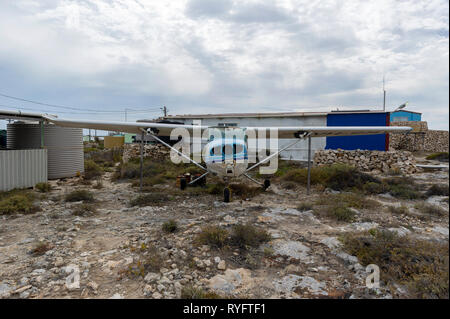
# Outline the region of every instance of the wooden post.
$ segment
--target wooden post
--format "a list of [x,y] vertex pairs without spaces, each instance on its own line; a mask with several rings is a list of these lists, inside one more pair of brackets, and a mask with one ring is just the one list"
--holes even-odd
[[310,193],[311,174],[311,136],[308,136],[308,164],[307,181],[307,195],[311,194]]

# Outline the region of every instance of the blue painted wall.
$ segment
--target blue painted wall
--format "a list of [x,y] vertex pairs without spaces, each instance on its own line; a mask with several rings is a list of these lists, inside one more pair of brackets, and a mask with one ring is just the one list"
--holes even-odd
[[[326,138],[326,149],[335,149],[354,150],[358,149],[365,150],[377,150],[384,151],[388,149],[388,144],[386,134],[377,134],[375,135],[363,135],[351,136],[329,137]],[[354,114],[328,114],[327,119],[327,126],[387,126],[389,119],[389,113],[362,113],[358,114],[352,113]]]
[[393,122],[394,122],[396,117],[406,118],[406,121],[421,121],[421,114],[408,112],[409,111],[398,111],[396,112],[392,112],[390,116],[390,121]]

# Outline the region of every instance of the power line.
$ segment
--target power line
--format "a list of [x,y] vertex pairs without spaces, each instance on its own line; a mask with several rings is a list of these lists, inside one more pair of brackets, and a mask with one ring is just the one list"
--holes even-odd
[[[82,111],[86,111],[98,113],[123,113],[123,111],[102,111],[90,109],[85,109],[68,106],[58,105],[54,104],[50,104],[36,101],[22,98],[0,93],[0,97],[1,96],[12,99],[30,103],[46,106],[55,108],[59,108],[73,110]],[[129,110],[139,112],[141,111],[144,112],[148,110],[158,110],[161,108],[157,107],[150,107],[152,108],[135,110],[135,108]]]
[[[4,105],[0,104],[1,107],[5,107],[10,108],[17,110],[23,110],[39,112],[53,113],[70,114],[107,114],[110,112],[106,111],[102,112],[101,113],[97,112],[77,112],[57,111],[53,111],[39,110],[21,107],[8,105]],[[159,110],[156,110],[152,111],[140,111],[128,112],[131,114],[153,113],[158,113],[161,111]],[[113,114],[118,114],[120,113],[113,112]],[[119,112],[122,113],[124,112]]]

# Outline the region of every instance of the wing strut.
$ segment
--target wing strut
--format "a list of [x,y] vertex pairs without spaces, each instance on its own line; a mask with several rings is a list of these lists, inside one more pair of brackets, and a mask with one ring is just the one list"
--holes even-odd
[[246,172],[248,172],[264,163],[268,161],[272,158],[276,156],[283,151],[293,146],[299,142],[306,137],[309,137],[311,133],[310,132],[306,132],[299,136],[297,140],[289,144],[285,147],[279,150],[275,153],[269,156],[257,163],[252,166],[245,171]]
[[202,169],[207,172],[208,170],[204,167],[181,152],[177,150],[159,138],[154,134],[151,132],[143,130],[145,133],[150,135],[158,141],[167,147],[174,151],[178,154],[184,158],[185,158],[198,167]]

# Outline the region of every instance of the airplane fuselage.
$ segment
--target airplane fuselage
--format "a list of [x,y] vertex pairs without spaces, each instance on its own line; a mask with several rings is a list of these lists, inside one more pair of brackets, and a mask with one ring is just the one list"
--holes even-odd
[[248,153],[245,141],[240,139],[218,139],[210,142],[205,146],[204,153],[204,157],[207,168],[213,174],[223,178],[228,178],[237,177],[245,173],[248,166]]

